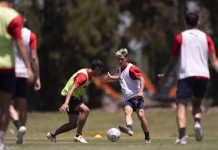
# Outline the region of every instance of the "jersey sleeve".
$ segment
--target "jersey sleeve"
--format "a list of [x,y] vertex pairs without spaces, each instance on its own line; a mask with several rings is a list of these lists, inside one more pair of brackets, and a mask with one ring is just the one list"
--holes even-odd
[[139,77],[143,76],[142,75],[141,71],[135,66],[131,66],[129,72],[130,77],[134,80],[139,79]]
[[172,49],[172,54],[174,57],[178,57],[180,54],[180,50],[182,42],[182,34],[180,34],[182,33],[178,34],[174,40],[173,46]]
[[212,53],[216,51],[214,45],[214,44],[211,37],[208,35],[206,36],[207,40],[209,53]]
[[87,80],[87,76],[83,73],[78,73],[74,79],[74,84],[75,84],[79,87],[80,87],[85,84]]
[[21,34],[21,30],[22,30],[24,24],[23,22],[23,18],[20,16],[18,16],[14,18],[10,23],[7,30],[8,30],[8,33],[15,39],[20,39],[22,38]]
[[30,41],[29,45],[30,49],[34,51],[35,50],[37,50],[37,37],[35,33],[33,32],[31,32],[30,37]]

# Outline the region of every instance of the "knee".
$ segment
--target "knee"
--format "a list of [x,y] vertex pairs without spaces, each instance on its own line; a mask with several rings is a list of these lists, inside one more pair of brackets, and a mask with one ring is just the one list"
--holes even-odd
[[126,116],[131,115],[132,112],[129,110],[124,110],[124,112]]

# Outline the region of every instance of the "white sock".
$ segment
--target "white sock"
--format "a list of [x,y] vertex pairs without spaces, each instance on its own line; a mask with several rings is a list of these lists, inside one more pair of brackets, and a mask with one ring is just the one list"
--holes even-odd
[[5,132],[0,130],[0,143],[2,143],[4,138]]

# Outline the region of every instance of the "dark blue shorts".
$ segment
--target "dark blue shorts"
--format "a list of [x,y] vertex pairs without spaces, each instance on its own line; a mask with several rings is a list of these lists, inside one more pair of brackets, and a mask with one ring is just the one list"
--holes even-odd
[[193,96],[197,98],[202,99],[205,95],[207,88],[208,79],[199,79],[191,78],[188,78],[184,79],[178,80],[177,87],[177,99],[189,99],[193,97]]
[[15,89],[14,87],[13,95],[13,99],[16,99],[16,97],[22,98],[26,98],[27,96],[27,78],[16,78]]
[[123,108],[127,107],[125,106],[129,106],[134,110],[132,111],[136,111],[138,109],[144,109],[144,105],[145,107],[143,98],[135,97],[133,97],[131,98],[130,99],[123,102]]
[[[83,103],[83,100],[80,99],[76,97],[72,96],[69,103],[69,109],[68,113],[67,111],[68,115],[73,114],[79,114],[79,111],[75,111],[75,108],[79,105]],[[65,102],[66,96],[62,96],[63,104]]]
[[14,70],[12,71],[0,71],[0,91],[12,93],[13,89],[14,89],[15,81],[15,74]]

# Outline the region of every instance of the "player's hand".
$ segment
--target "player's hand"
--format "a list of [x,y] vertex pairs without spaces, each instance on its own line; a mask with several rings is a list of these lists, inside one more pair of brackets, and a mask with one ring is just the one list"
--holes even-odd
[[41,88],[41,83],[40,78],[37,78],[34,84],[34,91],[39,91]]
[[33,69],[27,69],[28,77],[27,82],[30,83],[30,84],[34,82],[34,74],[32,70]]
[[137,96],[135,97],[144,98],[144,96],[143,92],[139,92],[135,95]]
[[165,74],[161,73],[162,74],[158,74],[157,76],[159,79],[159,81],[158,82],[160,86],[162,86],[167,82],[167,78],[166,78]]
[[60,112],[62,113],[68,111],[69,111],[69,105],[64,103],[59,109]]
[[107,75],[105,75],[104,79],[107,80],[111,79],[111,76],[109,72],[108,71]]

